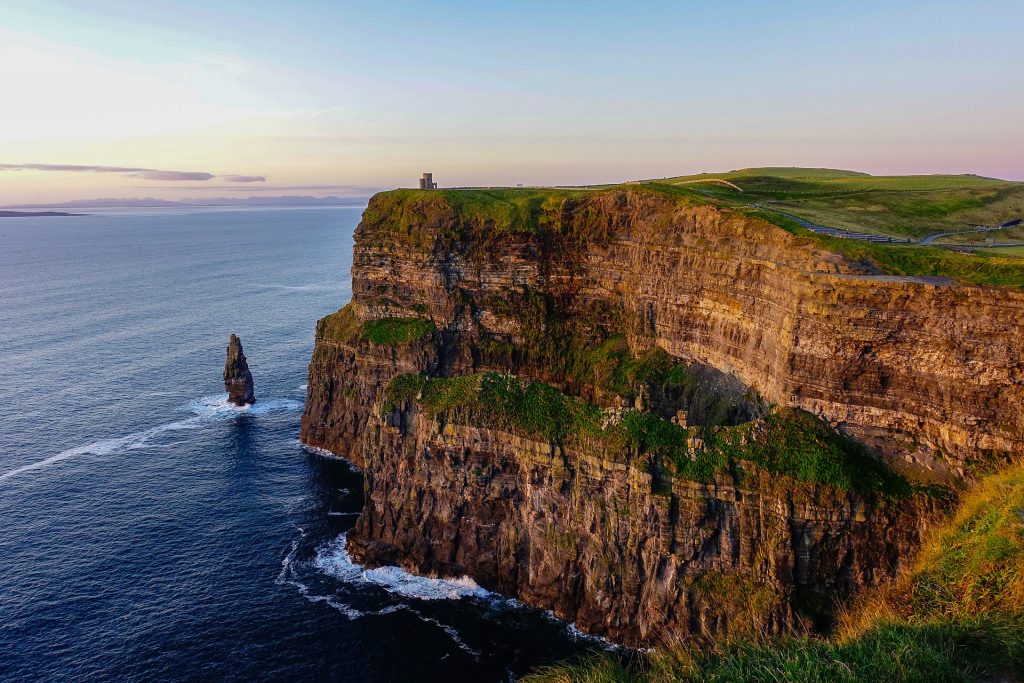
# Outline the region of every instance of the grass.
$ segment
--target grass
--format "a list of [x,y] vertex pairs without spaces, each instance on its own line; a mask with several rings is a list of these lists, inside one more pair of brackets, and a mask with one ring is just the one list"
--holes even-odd
[[795,410],[782,410],[767,415],[764,419],[734,428],[714,430],[708,434],[708,448],[736,458],[750,460],[771,473],[789,476],[800,481],[831,486],[838,489],[880,493],[893,498],[904,498],[912,493],[910,484],[867,453],[860,444],[843,436],[809,413]]
[[1024,262],[1015,258],[998,255],[989,255],[987,250],[983,253],[968,255],[932,246],[878,244],[830,237],[806,230],[793,221],[770,212],[750,210],[746,213],[771,222],[814,245],[842,255],[849,261],[886,274],[913,276],[936,276],[949,277],[973,284],[985,286],[1000,286],[1024,291]]
[[[826,226],[893,236],[919,238],[932,233],[963,229],[974,224],[997,225],[1010,219],[1024,216],[1024,184],[972,175],[879,176],[832,169],[756,168],[724,173],[668,178],[655,182],[696,188],[727,204],[738,205],[762,204]],[[726,180],[740,187],[742,193],[709,181],[713,179]]]
[[436,330],[436,326],[431,320],[417,317],[411,317],[401,318],[392,317],[367,321],[363,323],[361,334],[362,338],[376,344],[392,346],[411,343],[431,336]]
[[[600,441],[608,452],[626,460],[637,456],[648,466],[676,478],[709,482],[718,472],[736,471],[735,462],[750,462],[773,474],[816,485],[856,491],[868,497],[883,496],[901,498],[913,492],[908,482],[865,453],[859,446],[807,413],[783,409],[763,419],[732,427],[685,428],[645,411],[625,410],[615,419],[598,407],[541,382],[523,381],[513,376],[487,372],[448,378],[429,378],[411,373],[393,377],[384,392],[384,409],[393,409],[408,401],[416,402],[431,418],[442,416],[448,421],[510,431],[528,437],[566,444],[590,439]],[[691,438],[701,436],[706,442],[705,448],[691,448]]]
[[633,355],[624,336],[620,334],[613,334],[598,344],[575,347],[568,359],[568,375],[578,381],[585,382],[622,397],[632,400],[645,386],[658,385],[679,389],[695,386],[696,379],[688,370],[687,365],[658,347]]
[[580,190],[533,189],[470,189],[450,190],[395,190],[375,195],[363,215],[363,220],[368,226],[384,227],[394,232],[412,234],[422,225],[443,222],[447,225],[454,224],[457,230],[451,237],[474,235],[481,237],[539,232],[556,219],[564,200],[588,194]]
[[[934,246],[879,244],[829,238],[804,229],[772,208],[833,227],[905,237],[966,228],[970,224],[995,224],[1024,215],[1024,184],[972,176],[875,176],[831,169],[750,169],[742,171],[675,178],[624,185],[566,189],[513,189],[399,190],[376,194],[364,214],[364,225],[428,250],[439,248],[464,252],[476,259],[488,259],[500,252],[497,241],[518,235],[537,235],[551,259],[583,249],[589,241],[610,239],[611,230],[607,217],[600,214],[591,201],[603,192],[646,191],[690,205],[710,203],[763,219],[806,239],[805,244],[841,254],[852,261],[867,264],[884,273],[900,275],[940,275],[983,286],[1002,286],[1024,289],[1024,264],[1012,254],[963,255]],[[728,179],[746,190],[742,193],[716,184],[689,184],[703,177]],[[752,204],[763,206],[761,210],[750,209]]]
[[956,514],[946,525],[933,532],[912,569],[894,583],[864,593],[846,612],[836,633],[830,638],[792,637],[770,640],[755,638],[700,642],[668,638],[658,650],[630,658],[598,655],[541,669],[523,679],[531,683],[665,682],[670,681],[823,683],[828,682],[942,682],[1020,680],[1024,675],[1024,467],[1019,465],[985,480],[963,498]]
[[377,344],[391,346],[411,343],[430,337],[436,330],[435,324],[429,319],[417,317],[398,318],[393,317],[362,321],[357,318],[353,304],[350,303],[335,313],[325,317],[318,322],[317,337],[341,343],[351,343],[361,339]]

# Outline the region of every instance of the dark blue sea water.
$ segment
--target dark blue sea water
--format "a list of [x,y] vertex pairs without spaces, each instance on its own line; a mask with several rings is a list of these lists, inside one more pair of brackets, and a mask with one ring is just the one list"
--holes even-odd
[[[343,539],[362,506],[362,477],[344,462],[303,451],[297,440],[315,320],[348,301],[352,239],[359,209],[110,211],[83,217],[0,219],[0,681],[280,680],[386,681],[391,680],[503,681],[538,664],[594,648],[557,620],[482,591],[470,582],[419,579],[388,568],[368,571],[349,562]],[[230,332],[240,335],[256,382],[257,404],[246,411],[224,402],[220,375]]]

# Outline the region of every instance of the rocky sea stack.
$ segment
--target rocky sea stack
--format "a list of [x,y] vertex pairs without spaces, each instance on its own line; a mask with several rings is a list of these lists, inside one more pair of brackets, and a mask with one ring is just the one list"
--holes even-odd
[[227,356],[223,375],[225,389],[228,394],[228,400],[237,406],[243,406],[255,403],[253,378],[247,364],[240,340],[235,334],[231,334],[227,350]]

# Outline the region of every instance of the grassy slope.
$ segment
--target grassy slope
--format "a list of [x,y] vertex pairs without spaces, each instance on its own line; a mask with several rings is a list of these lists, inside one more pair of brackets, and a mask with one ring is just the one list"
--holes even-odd
[[[919,238],[931,233],[963,229],[973,224],[996,225],[1024,215],[1024,184],[970,175],[879,176],[829,169],[798,169],[758,168],[724,173],[668,178],[657,182],[696,188],[730,204],[745,205],[757,203],[827,226],[894,236]],[[709,181],[714,178],[728,180],[743,189],[742,193]],[[987,234],[1004,240],[1001,232]]]
[[837,633],[831,639],[791,638],[768,641],[755,638],[703,644],[672,642],[653,652],[627,660],[605,655],[543,669],[526,678],[529,682],[592,683],[619,681],[798,682],[802,683],[842,681],[914,682],[1024,680],[1024,467],[1017,466],[987,479],[963,498],[958,512],[946,526],[934,532],[913,569],[892,585],[867,592],[845,616]]

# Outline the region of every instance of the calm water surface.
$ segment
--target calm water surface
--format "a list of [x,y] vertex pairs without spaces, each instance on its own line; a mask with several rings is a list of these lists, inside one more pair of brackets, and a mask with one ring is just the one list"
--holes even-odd
[[[106,211],[83,217],[0,219],[0,681],[280,680],[388,681],[393,680],[504,681],[541,663],[594,649],[595,642],[579,639],[561,622],[478,589],[472,582],[420,579],[392,569],[366,570],[349,562],[343,541],[362,505],[362,476],[342,461],[305,452],[296,441],[315,321],[348,301],[352,235],[360,209]],[[239,333],[256,381],[257,405],[237,410],[223,400],[221,377],[227,336]]]

